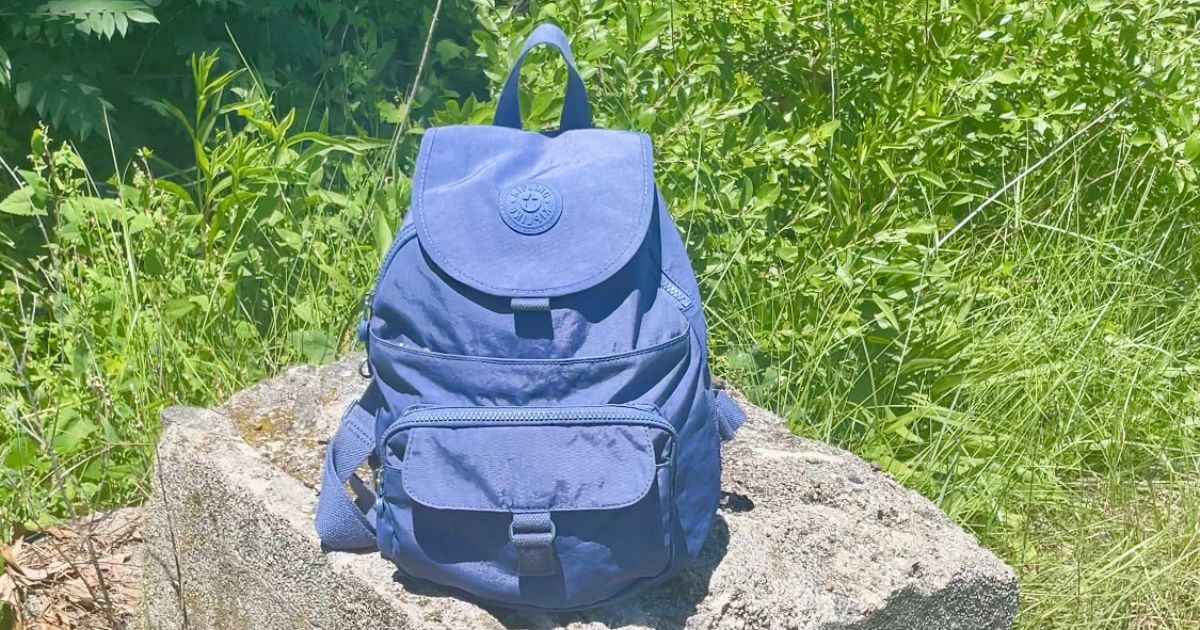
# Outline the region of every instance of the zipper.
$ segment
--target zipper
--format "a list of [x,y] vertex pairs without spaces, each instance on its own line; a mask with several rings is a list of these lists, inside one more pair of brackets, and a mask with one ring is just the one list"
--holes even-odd
[[660,287],[679,302],[681,309],[685,310],[691,306],[691,300],[685,292],[668,277],[665,273],[661,273],[660,280]]
[[450,407],[430,405],[415,405],[406,409],[395,423],[384,432],[380,443],[382,448],[397,432],[417,426],[439,425],[447,426],[499,424],[629,424],[654,426],[669,433],[673,440],[676,436],[676,428],[658,415],[656,406],[632,404],[624,405],[556,408],[552,407],[485,408],[475,407]]
[[365,294],[361,302],[360,318],[357,333],[358,341],[364,345],[367,343],[369,332],[369,325],[373,311],[373,303],[375,292],[373,289]]

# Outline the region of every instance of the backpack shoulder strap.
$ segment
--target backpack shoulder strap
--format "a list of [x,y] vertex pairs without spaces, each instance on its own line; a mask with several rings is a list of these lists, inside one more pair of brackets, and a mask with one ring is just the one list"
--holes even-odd
[[[327,447],[315,519],[315,527],[322,543],[330,549],[351,550],[375,547],[375,495],[354,472],[369,456],[374,449],[374,417],[357,401],[349,406],[338,429]],[[347,481],[358,498],[352,502],[343,487]]]
[[723,390],[714,390],[714,402],[718,428],[722,441],[731,441],[739,428],[745,423],[747,416],[738,403]]

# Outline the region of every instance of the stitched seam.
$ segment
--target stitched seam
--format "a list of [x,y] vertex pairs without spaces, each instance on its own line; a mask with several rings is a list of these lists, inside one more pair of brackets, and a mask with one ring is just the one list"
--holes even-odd
[[643,218],[639,229],[634,231],[629,241],[618,256],[592,275],[569,284],[541,289],[522,289],[496,286],[469,274],[456,265],[450,257],[441,251],[431,234],[426,219],[424,200],[429,164],[429,158],[433,152],[436,129],[431,129],[428,155],[424,161],[418,198],[418,206],[422,227],[430,248],[438,254],[438,261],[449,267],[462,276],[481,286],[504,292],[517,292],[523,294],[540,294],[563,291],[590,286],[590,282],[599,277],[610,275],[610,269],[620,261],[632,255],[631,250],[637,249],[639,235],[644,239],[651,215],[646,202],[653,175],[647,173],[648,160],[647,149],[649,138],[643,134],[634,134],[638,139],[642,158],[643,194],[640,206]]
[[[408,441],[408,452],[401,470],[404,490],[413,500],[424,505],[438,509],[470,511],[497,511],[496,506],[481,507],[474,505],[469,506],[444,504],[424,499],[412,490],[409,481],[411,477],[408,473],[409,461],[421,451],[416,447],[424,437],[419,429],[415,429]],[[533,510],[546,511],[608,509],[616,509],[631,506],[642,500],[648,493],[654,482],[657,470],[657,466],[651,468],[644,488],[640,488],[635,499],[604,504],[568,504],[553,509],[543,506],[528,507],[508,506],[499,506],[505,511],[526,511]],[[650,456],[654,457],[653,446],[648,427],[640,427],[645,434]]]
[[351,425],[348,425],[348,429],[357,437],[365,441],[370,442],[374,440],[373,436],[372,436],[357,428]]
[[[370,443],[374,442],[374,436],[365,432],[350,421],[351,414],[354,413],[354,407],[362,407],[356,400],[347,410],[343,417],[340,427],[344,428],[358,438],[366,443]],[[363,413],[367,413],[364,408]]]
[[383,339],[371,332],[371,339],[395,351],[438,360],[463,361],[527,367],[587,364],[593,364],[618,361],[637,356],[663,351],[674,345],[686,340],[689,336],[691,329],[690,322],[685,322],[686,330],[675,338],[651,347],[609,356],[556,359],[506,359],[502,358],[447,354],[420,350],[404,347],[392,341]]

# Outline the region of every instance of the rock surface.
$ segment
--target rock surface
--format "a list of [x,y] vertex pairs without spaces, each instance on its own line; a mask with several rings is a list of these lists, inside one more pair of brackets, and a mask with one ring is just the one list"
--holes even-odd
[[147,608],[150,627],[209,629],[357,628],[430,629],[571,628],[894,630],[989,630],[1010,628],[1015,613],[1017,588],[1013,571],[948,520],[934,505],[847,452],[789,435],[780,419],[748,404],[750,419],[724,451],[723,501],[718,520],[700,558],[682,575],[635,598],[606,608],[571,614],[543,614],[484,609],[429,586],[394,582],[391,565],[377,554],[325,553],[311,525],[323,448],[344,407],[366,384],[357,373],[358,357],[324,368],[302,367],[239,394],[218,410],[175,408],[165,410],[152,499],[147,511]]

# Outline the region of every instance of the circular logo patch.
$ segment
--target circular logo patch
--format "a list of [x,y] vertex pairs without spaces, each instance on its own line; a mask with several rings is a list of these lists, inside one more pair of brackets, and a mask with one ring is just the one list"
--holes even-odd
[[561,214],[561,202],[557,194],[547,185],[536,182],[524,182],[512,186],[502,194],[500,202],[500,214],[505,223],[513,230],[523,234],[531,235],[545,232],[555,225]]

